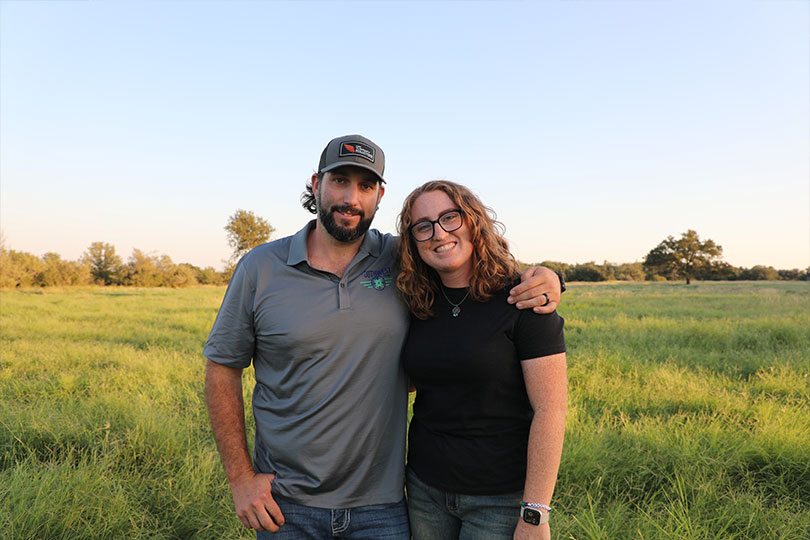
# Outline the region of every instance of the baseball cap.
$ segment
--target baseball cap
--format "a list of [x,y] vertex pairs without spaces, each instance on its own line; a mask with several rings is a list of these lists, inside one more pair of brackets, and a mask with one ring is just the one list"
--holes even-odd
[[360,135],[354,134],[335,138],[331,140],[323,151],[320,160],[318,172],[323,173],[345,165],[357,166],[374,172],[379,178],[381,182],[385,182],[383,176],[385,164],[385,157],[382,149],[370,140]]

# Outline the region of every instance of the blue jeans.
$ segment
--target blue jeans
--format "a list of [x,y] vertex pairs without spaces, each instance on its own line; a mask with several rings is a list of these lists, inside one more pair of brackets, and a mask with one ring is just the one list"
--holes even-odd
[[408,509],[413,540],[511,540],[520,519],[520,502],[522,498],[522,492],[496,495],[468,495],[451,493],[429,486],[419,479],[409,467],[406,474]]
[[406,505],[404,499],[397,503],[373,505],[351,508],[331,509],[303,506],[286,501],[276,496],[275,501],[279,506],[285,519],[285,524],[275,533],[264,531],[257,532],[257,540],[313,540],[336,539],[363,540],[410,540],[410,532]]

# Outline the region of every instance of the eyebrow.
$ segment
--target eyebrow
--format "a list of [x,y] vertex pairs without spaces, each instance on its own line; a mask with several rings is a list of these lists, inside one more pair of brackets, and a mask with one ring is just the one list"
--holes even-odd
[[[458,207],[451,207],[444,210],[440,211],[436,218],[437,219],[438,219],[445,214],[449,212],[460,210]],[[416,224],[423,221],[434,221],[425,216],[418,219],[414,219],[411,224]]]

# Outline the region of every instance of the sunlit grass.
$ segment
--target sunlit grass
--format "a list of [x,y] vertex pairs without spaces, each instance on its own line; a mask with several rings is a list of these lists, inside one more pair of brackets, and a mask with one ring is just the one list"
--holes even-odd
[[[570,386],[566,441],[553,510],[553,537],[563,539],[800,539],[810,528],[810,284],[803,282],[764,283],[632,284],[573,284],[560,310],[566,321]],[[0,291],[0,537],[13,539],[252,538],[233,515],[231,497],[209,429],[203,401],[203,346],[225,288],[172,289],[86,289]],[[247,407],[253,374],[245,372]]]
[[565,317],[569,352],[570,405],[563,459],[555,500],[562,510],[555,521],[559,538],[686,538],[802,538],[810,528],[810,301],[810,283],[751,284],[700,284],[689,286],[669,284],[575,286],[560,310]]

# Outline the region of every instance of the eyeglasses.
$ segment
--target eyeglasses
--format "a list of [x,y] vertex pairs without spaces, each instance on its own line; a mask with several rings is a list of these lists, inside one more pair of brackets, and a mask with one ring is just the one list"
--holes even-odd
[[435,229],[435,224],[437,224],[446,232],[452,232],[460,228],[463,223],[462,217],[463,213],[461,209],[453,209],[440,214],[437,220],[422,220],[410,226],[409,229],[412,236],[417,242],[423,242],[433,238]]

